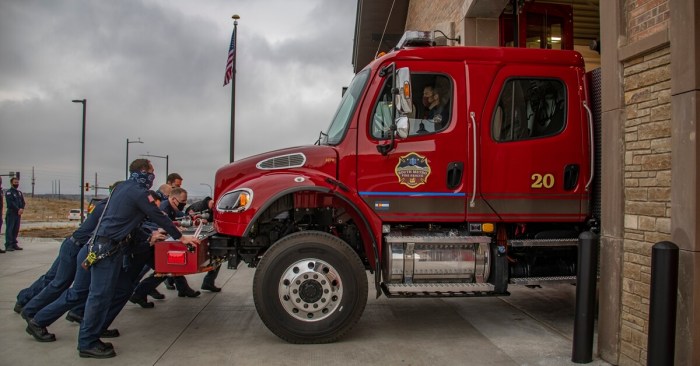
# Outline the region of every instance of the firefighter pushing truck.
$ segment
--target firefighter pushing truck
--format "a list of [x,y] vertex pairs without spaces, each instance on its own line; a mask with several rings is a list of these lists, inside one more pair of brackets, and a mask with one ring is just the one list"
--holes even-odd
[[[377,296],[402,297],[506,296],[509,284],[533,285],[551,282],[575,282],[578,234],[598,225],[593,210],[594,130],[583,58],[578,52],[515,48],[435,47],[430,32],[407,32],[395,50],[377,59],[358,72],[347,89],[328,128],[315,145],[290,148],[241,159],[217,170],[215,182],[215,221],[202,246],[183,250],[174,245],[158,252],[159,273],[191,273],[212,268],[203,262],[218,263],[226,259],[234,267],[242,261],[255,268],[253,295],[257,311],[266,326],[279,337],[291,343],[327,343],[341,338],[360,318],[367,302],[368,284],[372,280]],[[440,95],[439,103],[423,103],[423,90],[429,87]],[[441,107],[439,114],[430,108]]]

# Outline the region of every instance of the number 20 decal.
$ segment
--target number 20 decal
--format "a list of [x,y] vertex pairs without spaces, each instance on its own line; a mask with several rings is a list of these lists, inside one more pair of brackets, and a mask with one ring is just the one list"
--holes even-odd
[[536,189],[545,188],[549,189],[553,187],[555,182],[553,174],[545,174],[543,175],[536,173],[531,175],[531,179],[532,181],[531,188],[538,188]]

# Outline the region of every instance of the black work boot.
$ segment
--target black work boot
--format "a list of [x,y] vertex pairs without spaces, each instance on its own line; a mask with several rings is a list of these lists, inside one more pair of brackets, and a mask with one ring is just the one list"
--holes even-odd
[[34,337],[37,341],[42,342],[52,342],[57,340],[54,334],[48,332],[47,327],[42,327],[32,320],[29,320],[26,330],[27,333]]
[[83,318],[83,317],[70,311],[66,314],[66,315],[65,319],[68,321],[78,323],[80,324],[82,322]]
[[114,328],[116,329],[108,329],[103,331],[100,336],[102,338],[115,338],[120,336],[118,329]]
[[205,290],[213,292],[220,292],[221,290],[221,288],[216,286],[214,283],[203,283],[201,287],[202,290]]
[[152,308],[155,306],[153,302],[149,302],[146,297],[141,297],[135,294],[130,297],[129,301],[136,304],[140,305],[143,308]]
[[178,294],[178,296],[181,297],[190,297],[195,298],[193,297],[198,297],[201,293],[200,291],[196,291],[188,287],[180,291],[179,289]]
[[171,290],[175,290],[176,288],[174,279],[171,277],[167,277],[165,281],[165,285],[166,289]]
[[79,350],[79,356],[83,358],[98,358],[98,359],[115,357],[116,353],[113,347],[111,347],[106,343],[99,341],[94,347],[87,349]]

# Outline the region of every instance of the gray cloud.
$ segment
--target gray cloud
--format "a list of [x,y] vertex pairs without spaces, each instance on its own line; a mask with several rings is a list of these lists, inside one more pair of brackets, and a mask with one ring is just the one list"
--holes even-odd
[[[129,144],[130,160],[141,154],[168,155],[170,172],[177,171],[185,177],[184,185],[193,195],[208,194],[208,188],[199,183],[213,184],[214,171],[229,161],[230,87],[222,88],[226,58],[232,27],[230,16],[234,11],[240,14],[237,57],[236,112],[237,158],[287,146],[313,143],[321,130],[326,128],[340,99],[341,87],[348,84],[352,76],[351,57],[356,3],[342,0],[274,1],[239,1],[232,10],[229,1],[86,1],[0,1],[0,173],[22,170],[22,186],[26,192],[30,191],[31,168],[35,168],[37,193],[50,193],[54,181],[61,180],[62,193],[78,193],[80,171],[80,140],[82,109],[72,99],[87,98],[86,179],[92,183],[96,172],[101,186],[125,176],[125,140],[140,137],[144,144]],[[159,180],[165,177],[165,160],[153,158]]]

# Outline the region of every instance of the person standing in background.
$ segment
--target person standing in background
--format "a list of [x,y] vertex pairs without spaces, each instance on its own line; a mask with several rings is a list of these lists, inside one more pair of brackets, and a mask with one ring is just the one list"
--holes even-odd
[[19,184],[19,179],[14,176],[11,180],[11,187],[5,193],[5,198],[7,203],[6,222],[6,235],[5,250],[8,251],[23,250],[23,248],[19,247],[17,239],[19,232],[21,215],[23,214],[25,206],[25,201],[22,192],[18,190]]
[[[2,189],[2,177],[0,177],[0,232],[2,229],[2,217],[3,207],[4,197],[4,193]],[[0,254],[7,252],[1,248],[0,249]]]

